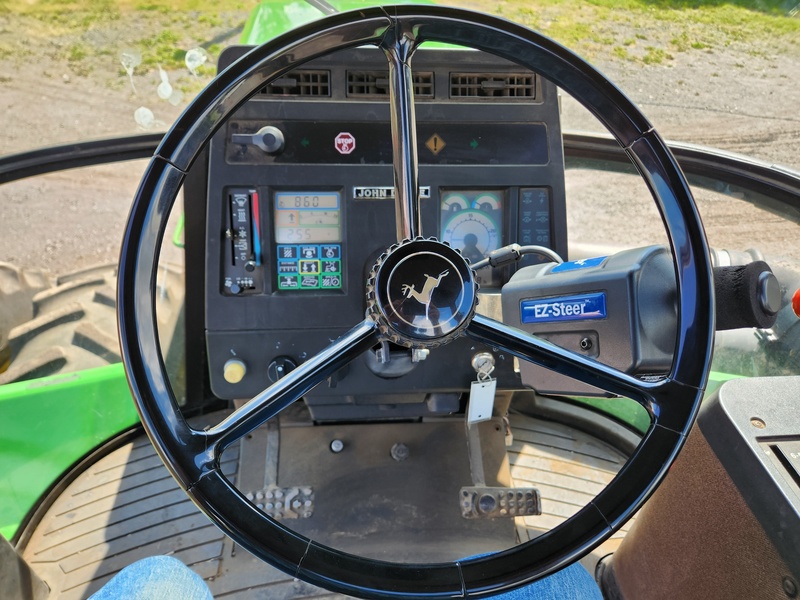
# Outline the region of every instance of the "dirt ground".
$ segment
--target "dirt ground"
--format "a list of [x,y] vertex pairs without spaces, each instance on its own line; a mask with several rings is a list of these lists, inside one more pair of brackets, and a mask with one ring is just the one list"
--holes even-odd
[[[800,52],[772,52],[743,43],[717,49],[678,53],[660,65],[600,58],[596,65],[641,107],[665,138],[708,145],[800,169]],[[115,55],[96,55],[80,67],[63,56],[72,41],[64,36],[53,40],[30,39],[23,55],[0,56],[0,107],[4,115],[0,155],[71,141],[143,132],[134,119],[134,111],[143,105],[153,111],[155,120],[149,130],[162,131],[177,117],[191,94],[211,75],[196,80],[186,70],[167,72],[172,86],[188,91],[177,107],[157,97],[158,71],[135,72],[136,94]],[[145,162],[60,173],[0,187],[0,260],[61,273],[116,259],[124,218]],[[642,184],[630,178],[571,172],[567,176],[571,239],[588,244],[629,245],[662,241],[663,232]],[[713,246],[739,249],[765,244],[770,252],[796,254],[797,226],[741,203],[721,202],[719,197],[698,192],[698,199]],[[565,129],[600,130],[597,121],[567,97],[562,102]],[[235,41],[246,14],[228,15],[220,25],[217,40],[224,45]],[[76,35],[84,42],[100,46],[111,37],[127,35],[125,23],[115,29],[91,30]],[[21,44],[13,18],[0,16],[0,44]],[[147,28],[146,21],[126,25]]]

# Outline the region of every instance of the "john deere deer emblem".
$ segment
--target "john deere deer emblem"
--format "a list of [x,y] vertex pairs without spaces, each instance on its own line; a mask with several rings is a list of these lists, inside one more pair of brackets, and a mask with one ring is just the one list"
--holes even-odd
[[433,277],[425,273],[426,280],[421,291],[417,291],[414,285],[404,284],[401,287],[401,291],[406,298],[412,297],[425,306],[426,319],[430,320],[429,316],[429,312],[432,295],[434,291],[439,285],[442,279],[449,274],[449,270],[445,270],[444,272],[440,273],[438,277]]

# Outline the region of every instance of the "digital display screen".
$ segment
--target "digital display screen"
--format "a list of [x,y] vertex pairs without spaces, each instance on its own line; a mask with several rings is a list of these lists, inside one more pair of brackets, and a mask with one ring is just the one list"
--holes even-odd
[[336,193],[306,193],[284,192],[278,192],[276,195],[276,207],[282,210],[303,209],[309,209],[313,210],[317,209],[330,208],[338,209],[339,205],[339,195]]
[[277,284],[279,290],[304,292],[323,291],[337,291],[343,288],[342,230],[341,195],[337,192],[280,191],[274,193],[274,210]]
[[293,192],[276,192],[274,196],[275,218],[275,239],[278,244],[295,244],[341,242],[342,231],[341,226],[340,195],[335,192]]

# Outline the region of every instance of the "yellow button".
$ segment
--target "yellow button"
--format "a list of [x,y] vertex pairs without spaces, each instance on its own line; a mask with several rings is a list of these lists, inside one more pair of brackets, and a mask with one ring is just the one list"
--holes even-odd
[[239,383],[245,375],[247,370],[245,363],[238,359],[230,359],[224,364],[223,371],[223,376],[226,382],[233,384]]

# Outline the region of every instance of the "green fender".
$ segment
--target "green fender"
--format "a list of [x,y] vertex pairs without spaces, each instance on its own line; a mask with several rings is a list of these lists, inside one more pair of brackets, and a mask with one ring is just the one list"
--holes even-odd
[[49,488],[73,465],[98,446],[139,422],[130,394],[122,363],[103,367],[0,386],[0,533],[9,540],[14,537],[21,522]]

